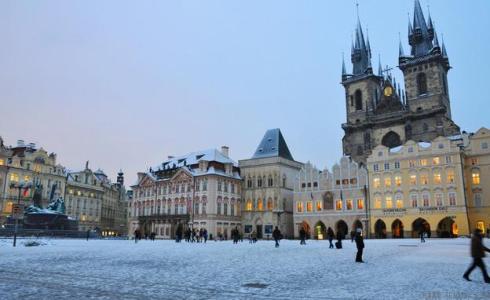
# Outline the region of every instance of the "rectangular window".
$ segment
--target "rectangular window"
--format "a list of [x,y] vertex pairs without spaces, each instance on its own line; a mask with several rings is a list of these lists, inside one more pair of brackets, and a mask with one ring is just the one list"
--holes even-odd
[[385,163],[384,166],[384,170],[389,170],[390,166],[389,163]]
[[447,156],[445,157],[446,163],[447,164],[448,164],[452,163],[452,159],[451,156]]
[[388,196],[384,199],[386,200],[385,207],[389,209],[393,208],[392,197],[390,196]]
[[439,206],[443,206],[443,203],[442,194],[439,193],[435,195],[436,201],[436,206],[441,207]]
[[228,192],[228,183],[226,182],[224,182],[224,192]]
[[401,176],[395,176],[395,183],[397,187],[400,187],[402,184],[402,180]]
[[391,187],[391,179],[390,177],[386,177],[384,180],[385,187]]
[[336,185],[340,185],[340,180],[337,179],[336,181]]
[[417,176],[413,174],[411,175],[410,176],[410,184],[412,185],[416,185],[417,183]]
[[375,200],[375,209],[381,209],[381,199],[380,197],[376,197]]
[[307,204],[307,212],[312,212],[313,210],[313,205],[312,201],[308,201]]
[[481,207],[482,205],[481,197],[481,193],[475,193],[474,196],[474,206],[477,207]]
[[297,202],[297,211],[298,213],[302,213],[303,211],[303,202]]
[[374,178],[373,180],[373,184],[374,188],[379,188],[380,186],[380,178]]
[[262,199],[258,199],[257,204],[257,210],[259,211],[263,211],[264,205],[263,206],[263,201]]
[[373,167],[374,172],[378,172],[379,170],[379,165],[378,164],[374,164]]
[[397,195],[396,200],[396,208],[403,208],[404,204],[403,206],[403,200],[401,196]]
[[423,206],[426,207],[430,206],[429,195],[427,194],[423,194]]
[[414,168],[416,165],[416,161],[414,160],[409,160],[409,166],[410,168]]
[[222,182],[220,181],[218,181],[217,188],[218,191],[221,191],[222,189]]
[[448,170],[447,173],[447,183],[449,184],[453,184],[455,179],[454,171],[452,170]]
[[353,200],[347,200],[347,210],[352,210],[353,208]]
[[412,208],[417,208],[418,206],[418,199],[417,195],[413,195],[415,194],[411,195],[411,204]]
[[221,213],[221,203],[217,203],[217,214],[220,215]]
[[19,175],[15,173],[11,173],[10,176],[10,181],[13,182],[18,182],[19,180]]
[[441,174],[439,173],[435,173],[434,176],[434,184],[441,184]]
[[479,185],[480,183],[480,173],[476,171],[475,170],[472,174],[472,183],[475,185]]
[[433,157],[432,162],[433,165],[439,165],[440,163],[440,158],[438,157]]
[[486,142],[482,142],[481,145],[481,149],[488,149],[488,143]]
[[342,203],[342,200],[337,200],[336,203],[336,210],[342,210],[342,205],[343,207]]
[[421,177],[421,184],[424,185],[428,185],[428,176],[427,174],[423,174],[419,177]]
[[400,162],[398,161],[396,161],[394,165],[395,169],[400,169]]
[[427,166],[428,164],[428,160],[426,159],[421,159],[420,161],[420,165],[423,166]]
[[223,213],[225,216],[228,215],[228,205],[229,204],[225,203],[223,205],[223,212],[225,213]]
[[316,210],[318,211],[322,211],[322,202],[320,201],[316,201]]
[[449,198],[449,205],[454,206],[456,205],[456,193],[452,192],[448,194]]
[[361,210],[364,209],[364,200],[362,199],[358,199],[357,202],[357,209]]

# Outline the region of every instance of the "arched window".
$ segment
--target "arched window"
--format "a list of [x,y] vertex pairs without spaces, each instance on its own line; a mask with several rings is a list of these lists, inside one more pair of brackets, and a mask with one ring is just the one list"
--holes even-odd
[[392,131],[389,131],[382,139],[382,145],[383,145],[389,148],[393,148],[401,145],[402,144],[401,141],[400,136],[396,133]]
[[417,76],[417,81],[418,95],[426,94],[427,92],[427,81],[425,73],[419,73]]
[[423,130],[424,134],[426,131],[427,133],[429,128],[428,125],[425,123],[423,123]]
[[362,94],[361,90],[356,90],[355,95],[355,109],[358,110],[362,110]]

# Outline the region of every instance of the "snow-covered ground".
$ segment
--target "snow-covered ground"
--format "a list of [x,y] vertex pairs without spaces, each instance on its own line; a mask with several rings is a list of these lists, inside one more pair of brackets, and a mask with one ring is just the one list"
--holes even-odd
[[[27,240],[19,240],[19,247],[13,248],[10,240],[0,240],[0,299],[7,299],[242,299],[451,299],[490,299],[490,284],[484,284],[479,268],[471,276],[473,282],[463,281],[462,274],[471,262],[469,255],[469,239],[440,240],[432,239],[423,245],[417,240],[366,240],[365,264],[355,264],[355,244],[344,240],[344,249],[338,250],[328,249],[328,241],[308,241],[306,246],[300,246],[298,241],[282,241],[280,248],[275,249],[272,241],[260,241],[256,244],[250,244],[246,241],[234,246],[231,241],[202,244],[176,243],[172,241],[142,241],[136,244],[132,241],[122,240],[81,240],[43,239],[44,246],[26,247],[21,244]],[[247,287],[247,284],[264,284],[260,287]],[[488,257],[485,263],[490,264]]]

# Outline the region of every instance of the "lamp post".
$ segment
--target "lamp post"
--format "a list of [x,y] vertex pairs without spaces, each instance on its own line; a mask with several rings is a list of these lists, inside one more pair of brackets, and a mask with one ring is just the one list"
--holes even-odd
[[[31,184],[26,182],[20,181],[22,182],[15,183],[11,183],[10,187],[13,188],[18,189],[18,199],[17,204],[20,205],[21,193],[21,192],[23,188],[27,189],[30,188]],[[18,216],[15,216],[14,238],[13,241],[13,247],[16,247],[16,243],[18,228],[18,220],[19,220]],[[12,211],[13,213],[13,208]]]

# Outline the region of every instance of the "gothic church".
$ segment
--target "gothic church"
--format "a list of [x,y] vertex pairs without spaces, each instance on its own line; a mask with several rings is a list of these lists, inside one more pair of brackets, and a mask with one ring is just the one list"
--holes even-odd
[[426,21],[418,0],[415,0],[415,5],[413,17],[413,25],[409,20],[408,29],[408,39],[411,49],[410,54],[405,54],[401,42],[399,46],[399,68],[403,72],[405,92],[387,70],[383,70],[380,62],[378,72],[374,75],[371,60],[371,49],[368,37],[364,38],[363,30],[358,16],[356,29],[351,51],[352,73],[346,73],[345,61],[342,64],[342,84],[345,89],[345,99],[347,120],[342,126],[345,133],[343,140],[343,151],[345,155],[349,155],[357,162],[365,163],[373,148],[381,144],[391,148],[401,145],[408,140],[421,141],[430,141],[439,136],[450,136],[460,134],[460,128],[452,121],[447,79],[447,74],[450,66],[444,42],[440,43],[430,15]]

